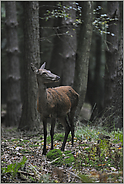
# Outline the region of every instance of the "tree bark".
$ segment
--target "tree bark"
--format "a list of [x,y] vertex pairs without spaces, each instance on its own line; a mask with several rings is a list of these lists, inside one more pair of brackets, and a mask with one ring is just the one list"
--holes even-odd
[[107,40],[106,59],[105,78],[105,102],[104,107],[106,110],[105,114],[104,116],[108,118],[107,124],[111,130],[112,126],[121,128],[122,126],[122,85],[123,81],[122,76],[122,51],[122,41],[120,44],[120,49],[119,47],[119,19],[120,17],[119,2],[117,1],[114,2],[107,2],[108,14],[109,18],[117,18],[118,20],[115,20],[109,23],[109,27],[107,31],[114,34],[114,36],[113,36],[109,34],[107,36]]
[[40,62],[40,58],[39,39],[39,3],[36,1],[30,1],[26,2],[23,2],[24,7],[24,23],[25,21],[24,28],[24,42],[25,40],[24,47],[24,52],[25,50],[24,57],[24,82],[24,88],[23,86],[25,96],[24,97],[22,112],[21,120],[18,128],[22,130],[34,130],[39,127],[40,120],[39,115],[37,111],[36,103],[37,99],[37,86],[36,77],[32,71],[31,68],[31,63],[35,63],[39,68]]
[[119,58],[117,62],[117,67],[116,71],[117,70],[116,74],[117,74],[115,79],[116,87],[114,91],[114,97],[112,103],[113,107],[114,105],[114,109],[115,115],[114,116],[116,124],[115,125],[116,128],[122,128],[123,126],[123,38],[122,36],[119,44]]
[[[62,31],[61,29],[62,25],[62,19],[60,18],[56,18],[58,19],[54,19],[54,29],[56,36],[54,38],[53,43],[53,47],[51,57],[50,65],[49,67],[51,71],[61,77],[62,73],[62,69],[63,65],[62,60],[62,37],[61,39],[62,35],[61,37]],[[61,78],[60,80],[57,84],[60,85],[61,81]],[[56,84],[53,84],[54,87]]]
[[76,28],[74,24],[76,19],[76,10],[75,12],[76,4],[72,1],[64,1],[62,2],[63,6],[63,10],[65,6],[68,7],[70,7],[69,10],[66,10],[66,14],[68,14],[68,17],[62,19],[62,30],[63,34],[62,39],[62,51],[63,69],[61,83],[61,85],[67,85],[72,86],[73,84],[74,79],[75,65],[76,56],[77,42]]
[[16,11],[16,2],[11,2],[7,1],[9,2],[5,2],[6,14],[6,24],[7,42],[7,50],[6,50],[8,58],[8,65],[7,84],[7,113],[6,126],[18,126],[21,114],[21,103],[20,84],[20,76],[19,55],[18,57],[19,51],[18,43],[17,28],[18,24],[17,20]]
[[47,63],[47,67],[49,66],[51,57],[52,49],[53,48],[54,28],[53,30],[54,19],[51,18],[46,21],[45,16],[45,15],[47,11],[47,10],[52,11],[54,9],[56,2],[54,1],[39,1],[39,16],[40,32],[40,54],[41,62],[42,64],[45,60]]
[[52,55],[50,65],[50,70],[54,73],[60,76],[60,82],[57,84],[62,85],[73,85],[75,67],[76,51],[77,44],[76,35],[76,30],[74,25],[72,24],[75,22],[76,18],[76,11],[72,8],[75,8],[75,6],[74,2],[69,2],[63,1],[62,3],[63,7],[69,7],[69,10],[65,9],[66,15],[67,13],[69,17],[68,18],[62,17],[64,18],[58,18],[54,20],[54,28],[56,36],[55,35],[54,41]]
[[82,106],[84,102],[85,98],[86,91],[87,87],[88,71],[89,59],[91,42],[92,34],[92,18],[93,2],[89,1],[85,2],[81,2],[82,10],[82,23],[80,28],[79,37],[77,48],[77,57],[75,69],[74,87],[75,91],[79,93],[80,97],[76,112],[76,116],[78,116],[80,112]]
[[[113,97],[114,90],[116,86],[115,85],[114,78],[115,80],[116,62],[118,59],[118,50],[119,42],[118,38],[119,34],[119,26],[118,21],[113,21],[109,23],[109,27],[107,31],[114,34],[114,36],[112,36],[109,34],[107,34],[107,39],[106,58],[105,75],[105,107],[109,106]],[[115,18],[115,17],[119,18],[119,2],[114,2],[110,1],[112,2],[107,2],[108,16],[110,18]]]
[[[96,120],[94,119],[100,117],[101,113],[101,112],[103,109],[103,102],[104,104],[103,95],[104,92],[102,91],[104,90],[102,78],[101,73],[102,52],[102,35],[98,34],[100,33],[95,32],[92,38],[93,38],[93,41],[94,39],[96,43],[95,44],[95,62],[94,77],[93,82],[92,89],[90,89],[90,96],[92,108],[92,112],[90,120],[91,121]],[[100,2],[101,1],[96,1],[95,4],[95,9],[99,6],[103,7],[102,6],[102,1]],[[99,14],[96,14],[96,17],[99,18],[101,13],[99,10]]]

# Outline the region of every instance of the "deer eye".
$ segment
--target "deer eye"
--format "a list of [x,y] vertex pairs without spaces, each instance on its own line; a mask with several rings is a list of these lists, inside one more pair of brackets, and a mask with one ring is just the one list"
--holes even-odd
[[47,76],[48,75],[47,72],[44,72],[40,74],[43,76]]

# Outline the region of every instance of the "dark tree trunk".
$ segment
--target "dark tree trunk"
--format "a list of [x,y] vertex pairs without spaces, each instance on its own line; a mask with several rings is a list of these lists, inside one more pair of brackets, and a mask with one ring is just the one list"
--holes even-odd
[[96,50],[95,56],[96,60],[95,61],[95,67],[94,74],[93,87],[91,92],[92,94],[91,93],[92,97],[92,112],[90,120],[91,121],[95,120],[95,118],[99,116],[99,114],[102,109],[101,96],[101,90],[100,92],[101,84],[100,68],[101,66],[101,43],[102,45],[101,40],[101,36],[96,34],[95,37],[96,35],[96,47],[95,52]]
[[47,63],[47,67],[49,67],[51,56],[53,45],[54,31],[53,26],[54,28],[53,23],[54,25],[54,19],[50,18],[46,21],[46,19],[45,15],[47,12],[47,10],[52,11],[55,7],[56,2],[54,1],[39,1],[39,16],[40,32],[40,54],[41,62],[42,64],[45,60]]
[[61,83],[61,85],[68,85],[72,86],[73,84],[74,79],[75,65],[76,55],[77,43],[76,30],[76,26],[75,28],[74,23],[76,19],[76,10],[75,12],[76,4],[72,1],[62,1],[63,7],[73,7],[68,10],[66,10],[66,14],[70,15],[69,16],[68,18],[63,18],[62,21],[62,30],[63,34],[62,39],[62,51],[63,69]]
[[92,34],[92,18],[93,2],[89,1],[85,2],[81,2],[82,10],[82,23],[80,29],[78,42],[77,47],[77,57],[75,71],[74,85],[74,89],[79,93],[80,97],[76,112],[76,116],[78,116],[80,112],[82,106],[84,102],[85,98],[86,91],[87,87],[88,71],[89,59],[91,42]]
[[[94,35],[95,39],[95,63],[94,78],[93,82],[92,89],[90,89],[90,93],[91,97],[89,97],[93,99],[91,99],[92,111],[92,112],[90,120],[91,121],[96,120],[94,119],[98,117],[102,114],[100,113],[103,109],[103,83],[101,73],[101,65],[102,49],[102,35],[100,35],[100,34],[96,32]],[[102,6],[102,2],[96,1],[95,5],[95,9],[99,6],[103,7]],[[99,18],[100,14],[96,14],[96,17]]]
[[[62,31],[61,29],[62,25],[62,19],[60,18],[56,18],[58,19],[54,19],[54,31],[56,32],[53,32],[57,35],[54,37],[53,44],[53,48],[51,58],[50,65],[49,67],[51,71],[61,77],[62,73],[62,69],[63,65],[62,60],[62,35],[61,37]],[[58,84],[59,86],[61,81]],[[53,86],[55,86],[54,83]]]
[[17,26],[18,26],[16,14],[16,2],[11,2],[7,1],[9,2],[5,2],[6,14],[6,24],[7,42],[7,50],[6,50],[8,58],[8,64],[7,83],[7,113],[6,126],[18,126],[21,114],[21,104],[20,85],[20,73],[19,58],[18,54],[19,54],[18,42],[17,31]]
[[[114,77],[116,69],[116,62],[118,59],[118,46],[119,40],[118,36],[119,32],[119,26],[118,21],[113,21],[109,23],[109,27],[108,30],[109,32],[114,34],[114,36],[112,36],[109,34],[107,34],[107,42],[106,55],[106,59],[105,76],[105,107],[110,105],[111,101],[112,100],[115,87],[115,83],[114,81],[115,77]],[[108,6],[107,8],[109,13],[108,14],[109,18],[115,18],[115,17],[119,18],[119,2],[114,2],[110,1],[112,2],[107,2]]]
[[55,35],[54,41],[52,55],[50,65],[50,70],[54,73],[55,73],[61,77],[59,84],[62,85],[71,85],[73,84],[74,76],[75,64],[76,46],[77,45],[76,34],[75,26],[73,24],[76,19],[76,11],[74,10],[75,4],[72,3],[74,2],[67,1],[69,2],[63,1],[62,4],[66,7],[71,6],[72,8],[72,9],[68,10],[66,8],[66,14],[68,14],[70,18],[65,19],[63,16],[63,18],[59,18],[54,20],[54,28],[56,36]]
[[23,80],[24,85],[23,90],[24,88],[24,98],[22,112],[21,120],[18,128],[22,130],[34,130],[34,129],[39,127],[39,121],[40,123],[39,115],[37,111],[36,103],[37,99],[37,88],[36,77],[32,71],[31,68],[31,63],[34,63],[34,61],[38,68],[39,67],[40,59],[39,40],[39,3],[36,1],[30,1],[26,2],[23,2],[24,7],[24,49],[25,53],[24,54],[24,82]]
[[[107,31],[114,34],[114,36],[113,36],[109,34],[107,35],[107,39],[106,58],[105,79],[105,103],[104,105],[106,110],[106,114],[105,115],[108,119],[107,123],[110,128],[112,127],[110,126],[121,127],[122,125],[122,73],[120,77],[119,75],[118,77],[118,73],[120,66],[122,67],[122,59],[121,55],[122,49],[122,44],[121,42],[120,51],[119,50],[119,21],[117,20],[113,21],[112,20],[109,24],[109,27]],[[115,18],[119,19],[120,14],[119,7],[119,2],[117,1],[114,2],[110,1],[111,2],[107,2],[108,14],[109,18]],[[122,68],[119,70],[122,72]],[[121,114],[120,116],[119,118],[119,114]],[[120,105],[118,104],[119,102],[120,104]],[[120,113],[117,112],[120,111]],[[117,100],[118,98],[118,102]]]
[[116,70],[117,70],[116,74],[117,74],[115,79],[116,87],[114,91],[114,97],[112,103],[112,104],[114,107],[114,114],[115,112],[114,116],[116,124],[115,125],[116,128],[122,128],[123,126],[123,36],[120,41],[119,48],[119,58],[117,62],[117,65]]

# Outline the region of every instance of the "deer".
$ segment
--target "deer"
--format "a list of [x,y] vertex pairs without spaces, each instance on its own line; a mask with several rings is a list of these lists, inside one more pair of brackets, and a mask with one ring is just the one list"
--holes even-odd
[[46,62],[44,62],[44,63],[38,70],[37,67],[32,63],[31,62],[31,67],[33,71],[36,75],[38,87],[37,104],[37,111],[40,113],[41,119],[43,123],[44,136],[44,140],[43,155],[46,155],[47,150],[46,149],[47,128],[47,119],[51,117],[51,128],[50,132],[51,140],[51,151],[53,148],[53,141],[54,131],[56,119],[64,126],[65,132],[64,140],[62,144],[61,151],[64,151],[65,146],[68,136],[71,130],[71,140],[72,146],[73,148],[74,140],[74,116],[76,108],[78,103],[79,95],[71,86],[63,86],[51,88],[47,88],[47,84],[58,82],[60,79],[60,77],[50,71],[46,69],[45,70]]

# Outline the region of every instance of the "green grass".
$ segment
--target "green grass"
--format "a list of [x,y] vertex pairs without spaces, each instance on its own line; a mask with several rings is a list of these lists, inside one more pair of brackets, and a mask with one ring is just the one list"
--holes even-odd
[[115,130],[111,132],[108,132],[105,128],[101,127],[96,127],[87,125],[87,126],[85,125],[81,125],[83,126],[78,126],[76,129],[75,133],[75,137],[79,140],[82,139],[86,139],[88,140],[90,138],[95,141],[99,139],[99,134],[104,134],[102,135],[110,136],[112,140],[113,139],[117,140],[117,142],[122,142],[123,144],[123,134],[122,130]]
[[[82,140],[81,144],[78,146],[81,153],[78,154],[76,158],[75,164],[75,168],[80,168],[84,166],[87,167],[92,167],[98,169],[96,170],[107,169],[109,170],[112,167],[116,168],[118,170],[122,170],[123,166],[123,148],[122,150],[123,142],[123,132],[120,130],[115,130],[111,132],[107,132],[103,127],[92,127],[88,125],[87,126],[83,125],[82,127],[77,127],[77,129],[75,133],[75,137],[77,138],[77,141]],[[109,136],[110,138],[111,139],[104,138],[104,136]]]

